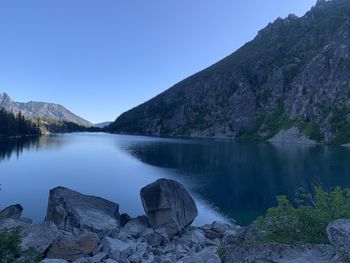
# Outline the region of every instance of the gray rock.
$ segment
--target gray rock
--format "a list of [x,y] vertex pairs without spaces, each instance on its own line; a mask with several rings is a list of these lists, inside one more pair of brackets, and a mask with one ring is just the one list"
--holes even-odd
[[39,262],[41,263],[68,263],[68,261],[61,259],[45,259],[41,261]]
[[21,216],[23,211],[23,207],[19,204],[15,204],[7,207],[0,212],[0,220],[3,219],[9,218],[16,219],[20,219]]
[[178,263],[204,263],[201,258],[198,258],[198,257],[194,255],[189,255],[191,256],[187,256],[183,258],[184,259],[178,261]]
[[52,244],[49,248],[47,252],[47,258],[59,258],[71,261],[76,260],[83,257],[91,256],[94,251],[98,245],[99,241],[97,234],[89,232],[80,234],[79,236],[74,236],[70,233],[66,233],[57,238]]
[[100,252],[102,253],[99,253],[92,257],[88,257],[80,258],[72,262],[75,263],[98,263],[103,262],[106,258],[107,260],[107,253],[106,253]]
[[327,232],[328,238],[330,242],[337,252],[340,257],[346,262],[350,262],[350,220],[348,219],[339,219],[331,223],[327,226]]
[[132,255],[128,257],[128,261],[131,263],[139,263],[141,260],[139,256],[135,254]]
[[53,242],[60,234],[60,233],[55,224],[51,222],[43,222],[45,223],[31,225],[25,229],[24,229],[23,233],[23,237],[20,245],[22,250],[34,249],[38,253],[43,254]]
[[122,241],[118,239],[113,239],[109,237],[105,237],[101,242],[102,246],[102,251],[106,253],[108,253],[108,257],[115,260],[119,262],[127,262],[127,258],[131,255],[136,251],[136,243],[130,240],[124,241]]
[[77,259],[71,262],[75,263],[90,263],[89,260],[89,258],[85,257]]
[[120,215],[120,226],[123,227],[124,227],[126,223],[132,219],[131,216],[126,213],[124,213]]
[[230,225],[225,223],[214,221],[212,224],[212,230],[216,232],[218,232],[224,234],[224,232],[227,230],[229,230],[233,227]]
[[224,234],[223,241],[232,244],[238,245],[238,246],[244,242],[251,243],[252,243],[263,240],[263,236],[264,236],[263,232],[256,227],[257,222],[255,221],[253,222],[247,226],[233,230],[236,232],[228,231]]
[[169,235],[173,235],[192,223],[195,218],[198,214],[197,208],[195,202],[186,190],[183,185],[175,181],[166,179],[161,179],[141,189],[141,197],[143,206],[149,223],[153,228],[164,228]]
[[7,218],[7,219],[0,220],[0,230],[10,230],[21,229],[23,230],[30,226],[30,224],[22,221],[22,220],[15,219],[11,218]]
[[144,216],[139,216],[139,217],[132,219],[129,220],[125,225],[122,230],[125,231],[135,238],[138,238],[141,233],[146,229],[148,225],[147,218]]
[[203,231],[201,229],[197,229],[197,228],[193,230],[187,232],[181,236],[180,241],[184,243],[184,244],[188,244],[189,246],[193,246],[194,244],[204,246],[207,242],[207,240],[205,236]]
[[149,245],[153,247],[161,245],[164,240],[166,240],[166,237],[156,232],[152,229],[150,228],[146,228],[141,234],[142,237],[146,240]]
[[118,263],[118,262],[112,259],[109,259],[105,260],[105,263]]
[[262,262],[295,263],[341,263],[341,261],[332,247],[328,245],[302,245],[298,246],[279,244],[260,244],[248,247],[232,246],[223,248],[224,252],[224,257],[223,258],[225,263],[234,263],[238,262],[243,263]]
[[107,235],[114,231],[118,231],[119,227],[119,205],[110,201],[94,196],[84,195],[75,191],[62,187],[58,187],[50,190],[49,200],[46,218],[45,220],[54,222],[58,228],[67,231],[72,231],[75,229],[85,230],[97,233],[101,236]]
[[201,259],[203,263],[221,263],[221,261],[218,255],[217,254],[217,248],[213,247],[208,247],[201,251],[202,252],[197,253],[197,257]]
[[279,143],[304,144],[308,144],[313,145],[318,143],[312,140],[311,140],[301,133],[299,129],[295,127],[293,127],[286,130],[282,130],[267,141],[274,143]]
[[238,225],[223,223],[215,221],[210,225],[205,225],[200,228],[204,231],[205,236],[210,239],[223,238],[225,234],[226,231],[237,231],[241,229],[242,228]]
[[103,252],[101,252],[97,254],[90,258],[89,257],[89,262],[92,263],[97,263],[101,262],[107,258],[108,254]]

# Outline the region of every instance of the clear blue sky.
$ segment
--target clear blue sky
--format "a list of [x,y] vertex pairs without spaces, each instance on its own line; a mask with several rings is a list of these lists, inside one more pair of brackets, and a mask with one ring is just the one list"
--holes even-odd
[[121,113],[151,98],[186,77],[214,63],[228,55],[255,36],[258,30],[264,27],[279,16],[284,17],[291,13],[302,15],[315,4],[315,0],[246,0],[242,1],[228,0],[138,0],[0,0],[0,92],[5,91],[17,101],[27,101],[31,100],[53,102],[62,104],[75,113],[93,122],[113,120]]

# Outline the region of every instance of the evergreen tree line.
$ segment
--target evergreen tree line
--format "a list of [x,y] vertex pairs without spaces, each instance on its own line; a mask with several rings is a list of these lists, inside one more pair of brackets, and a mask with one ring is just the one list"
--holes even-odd
[[40,133],[40,129],[32,121],[25,119],[25,118],[20,111],[18,114],[16,114],[8,112],[1,108],[0,109],[0,136],[13,136],[34,135],[39,135]]

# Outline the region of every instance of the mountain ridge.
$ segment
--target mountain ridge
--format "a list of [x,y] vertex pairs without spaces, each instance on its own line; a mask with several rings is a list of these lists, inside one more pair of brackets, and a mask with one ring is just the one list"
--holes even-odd
[[46,118],[54,120],[61,121],[71,122],[82,126],[89,127],[93,126],[93,124],[86,120],[73,113],[60,104],[43,102],[32,101],[26,102],[16,102],[5,92],[0,93],[0,107],[4,109],[9,112],[13,112],[16,113],[21,112],[24,116],[29,117],[38,118]]
[[282,130],[295,126],[308,137],[318,142],[341,144],[350,142],[350,53],[350,0],[319,0],[313,8],[301,17],[290,15],[284,19],[279,18],[258,32],[257,36],[230,55],[209,67],[181,81],[150,100],[120,115],[109,128],[111,132],[133,134],[202,137],[219,137],[239,139],[269,139]]

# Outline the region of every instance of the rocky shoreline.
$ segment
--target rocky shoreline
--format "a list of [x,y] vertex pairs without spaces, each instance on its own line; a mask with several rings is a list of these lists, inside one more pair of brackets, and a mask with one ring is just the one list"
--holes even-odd
[[[190,226],[198,213],[195,202],[182,185],[172,180],[161,179],[141,189],[140,196],[146,214],[132,219],[128,214],[120,214],[118,204],[98,197],[85,195],[63,187],[58,187],[50,190],[46,217],[43,223],[33,224],[30,219],[21,217],[23,209],[20,204],[9,206],[0,212],[0,231],[8,231],[19,229],[21,240],[20,245],[21,255],[13,262],[36,262],[40,260],[28,261],[28,251],[35,254],[43,263],[63,263],[67,262],[82,263],[96,263],[100,262],[113,263],[117,262],[124,263],[170,263],[174,262],[185,263],[252,262],[258,263],[277,262],[309,262],[350,262],[350,220],[340,219],[329,225],[327,229],[328,237],[331,245],[305,245],[261,244],[254,242],[256,233],[252,232],[252,225],[243,227],[233,223],[223,223],[217,222],[199,227]],[[10,262],[5,258],[1,258],[0,262]]]

